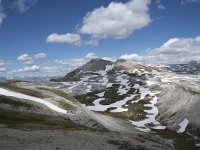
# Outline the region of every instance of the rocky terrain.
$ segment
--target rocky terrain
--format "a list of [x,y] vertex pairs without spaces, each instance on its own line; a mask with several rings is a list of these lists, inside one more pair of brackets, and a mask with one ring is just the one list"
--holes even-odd
[[184,64],[173,64],[169,65],[169,68],[168,69],[173,72],[175,72],[179,74],[196,74],[196,75],[200,74],[200,63],[196,61],[191,61],[191,62]]
[[[144,65],[124,60],[118,60],[114,62],[101,59],[92,59],[91,61],[60,78],[54,78],[50,80],[52,82],[28,82],[12,81],[4,83],[0,83],[0,108],[1,114],[0,143],[4,149],[22,149],[27,149],[29,145],[35,149],[42,147],[45,149],[75,149],[97,149],[199,149],[200,144],[200,132],[199,127],[200,121],[199,117],[200,94],[199,87],[200,77],[197,75],[184,75],[166,71],[164,68]],[[26,140],[29,135],[33,135],[30,139]],[[102,143],[95,147],[99,141]]]

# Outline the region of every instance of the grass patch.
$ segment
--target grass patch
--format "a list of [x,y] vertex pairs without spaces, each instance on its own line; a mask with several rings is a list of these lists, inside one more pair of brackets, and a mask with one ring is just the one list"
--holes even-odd
[[120,96],[117,92],[120,86],[120,84],[113,84],[112,87],[110,87],[106,89],[104,94],[105,100],[100,101],[100,104],[103,105],[109,105],[116,102],[124,99],[127,95],[128,94],[121,95]]
[[94,104],[93,105],[94,100],[98,99],[99,97],[95,94],[101,93],[98,91],[92,91],[94,92],[90,92],[86,94],[73,96],[77,99],[77,100],[83,104],[85,104],[87,106],[93,106]]
[[63,109],[70,110],[75,110],[76,108],[76,107],[67,103],[63,101],[61,101],[59,102]]
[[85,127],[79,125],[74,123],[69,119],[63,117],[57,116],[52,116],[39,114],[24,112],[12,111],[4,109],[0,109],[0,124],[3,124],[8,126],[6,127],[15,128],[22,128],[41,129],[84,129]]
[[[38,89],[48,91],[53,93],[59,96],[64,98],[65,99],[69,100],[73,102],[76,102],[74,98],[66,93],[56,89],[51,88],[53,89],[42,87],[37,87]],[[69,110],[73,110],[77,107],[71,105],[68,103],[63,101],[59,101],[59,103],[62,107],[64,109]]]
[[195,146],[194,143],[189,140],[185,137],[176,133],[177,132],[173,132],[168,130],[156,130],[156,133],[155,134],[159,135],[164,138],[167,139],[175,140],[174,141],[174,145],[177,150],[199,150],[200,148]]
[[16,92],[21,93],[32,96],[40,98],[47,98],[47,96],[46,96],[41,93],[40,92],[29,89],[22,88],[10,83],[0,83],[0,87],[11,90]]
[[12,99],[4,96],[0,96],[0,104],[2,104],[2,103],[10,105],[17,108],[22,107],[24,107],[28,109],[32,108],[33,106],[34,105],[23,102]]
[[71,101],[76,102],[75,100],[76,99],[66,93],[60,90],[59,90],[52,88],[40,87],[36,87],[41,90],[49,91],[59,96]]
[[115,108],[110,108],[108,109],[104,112],[97,112],[104,115],[108,115],[109,116],[118,118],[131,120],[136,121],[140,121],[145,119],[147,114],[147,113],[143,111],[146,110],[151,109],[151,107],[147,107],[143,106],[146,104],[150,104],[150,102],[148,102],[152,99],[146,96],[144,100],[141,100],[137,103],[133,103],[132,105],[131,101],[133,100],[127,101],[129,102],[125,103],[129,105],[126,107],[124,105],[124,108],[128,108],[128,111],[124,112],[122,112],[114,113],[109,111],[114,109]]

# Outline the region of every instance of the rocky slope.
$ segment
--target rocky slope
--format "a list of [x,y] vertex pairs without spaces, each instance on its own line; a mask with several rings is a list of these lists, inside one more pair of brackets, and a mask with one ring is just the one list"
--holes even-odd
[[[101,140],[103,144],[99,146],[99,149],[121,149],[121,147],[128,149],[133,149],[137,148],[146,149],[150,146],[155,150],[161,149],[174,149],[174,147],[171,140],[164,139],[159,136],[140,133],[133,128],[131,124],[127,121],[110,117],[92,112],[82,105],[72,97],[61,91],[41,85],[39,86],[29,82],[20,82],[16,83],[8,83],[0,84],[0,118],[1,116],[0,125],[0,141],[1,149],[42,149],[66,149],[66,147],[72,149],[93,149]],[[87,140],[91,141],[88,144]],[[78,137],[80,140],[76,141]]]

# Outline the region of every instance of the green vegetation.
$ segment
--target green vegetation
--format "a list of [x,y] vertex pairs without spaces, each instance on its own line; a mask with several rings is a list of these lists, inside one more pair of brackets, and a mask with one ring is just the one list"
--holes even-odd
[[17,108],[20,107],[24,107],[28,109],[32,108],[34,106],[31,104],[27,103],[15,100],[4,96],[0,96],[0,104],[2,104],[2,103],[10,105]]
[[[131,120],[136,121],[144,120],[146,117],[147,113],[143,111],[145,110],[152,109],[149,107],[143,106],[146,104],[150,104],[151,97],[146,96],[144,99],[139,101],[140,102],[135,103],[131,103],[132,100],[131,100],[126,103],[129,106],[125,107],[124,105],[124,108],[128,108],[128,111],[125,112],[113,113],[109,111],[114,109],[115,108],[110,108],[105,112],[99,112],[99,113],[110,116],[118,118],[127,119]],[[139,95],[135,97],[136,99],[140,98],[140,96]]]
[[102,105],[109,105],[116,102],[120,100],[122,100],[127,96],[125,95],[119,95],[117,92],[120,86],[120,84],[113,84],[112,87],[106,89],[105,92],[104,97],[107,99],[100,101],[101,106]]
[[174,132],[167,130],[156,130],[156,133],[154,134],[159,135],[162,137],[166,139],[169,139],[174,140],[174,144],[176,149],[179,150],[199,150],[199,147],[197,147],[189,140],[183,136],[178,134],[175,132]]
[[98,91],[92,91],[94,92],[90,92],[86,94],[80,95],[76,95],[75,98],[80,102],[83,104],[85,104],[87,106],[93,106],[94,104],[93,105],[94,100],[97,100],[95,99],[100,98],[95,94],[101,93]]
[[32,96],[40,98],[47,98],[47,96],[42,94],[41,92],[40,94],[40,92],[29,89],[22,88],[10,83],[0,83],[0,87],[11,90],[17,92]]
[[0,109],[0,124],[3,124],[10,128],[35,129],[85,129],[85,127],[78,125],[74,123],[70,120],[66,118],[59,116],[53,116],[38,114],[25,112],[9,111],[11,110]]
[[69,104],[69,103],[62,101],[58,102],[60,103],[60,107],[61,105],[63,109],[68,110],[75,110],[77,108],[74,106]]
[[[43,87],[37,87],[38,89],[48,91],[53,93],[59,96],[64,98],[65,99],[72,101],[74,103],[76,103],[76,100],[71,96],[66,93],[56,89]],[[59,102],[60,104],[63,108],[63,109],[70,110],[74,110],[76,107],[69,104],[69,103],[62,101]]]
[[59,90],[52,88],[40,87],[36,87],[41,90],[49,91],[59,96],[64,98],[73,102],[76,102],[75,98],[74,98],[66,93],[60,90]]

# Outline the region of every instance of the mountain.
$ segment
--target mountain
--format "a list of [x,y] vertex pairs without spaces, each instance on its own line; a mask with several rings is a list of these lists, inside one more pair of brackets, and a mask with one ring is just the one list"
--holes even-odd
[[[59,128],[71,138],[72,134],[76,140],[81,134],[88,135],[87,140],[90,136],[93,142],[96,142],[94,137],[98,137],[100,131],[104,136],[108,135],[107,139],[111,142],[129,149],[149,149],[149,146],[154,149],[182,149],[183,145],[187,149],[197,149],[200,142],[200,122],[199,117],[200,113],[199,109],[200,103],[200,79],[199,75],[183,74],[178,74],[174,72],[165,70],[163,67],[146,65],[120,59],[113,62],[101,59],[92,59],[91,61],[60,78],[52,79],[51,82],[42,82],[34,77],[32,81],[26,82],[19,81],[15,82],[0,83],[0,125],[4,124],[9,131],[12,126],[22,129],[56,129],[52,139],[56,139],[61,136],[57,134]],[[81,132],[76,133],[68,129],[81,130]],[[0,133],[0,146],[1,144],[1,131]],[[50,133],[45,131],[45,136]],[[106,149],[104,144],[101,149]],[[97,141],[103,140],[99,137]],[[197,63],[192,62],[192,66]],[[12,137],[13,133],[8,135]]]
[[8,79],[4,77],[0,77],[0,82],[6,82],[7,80]]
[[[103,60],[99,59],[95,59],[63,77],[58,80],[52,80],[51,84],[57,88],[66,92],[75,97],[80,102],[86,105],[87,109],[117,118],[121,118],[130,121],[134,127],[140,131],[147,132],[154,130],[165,130],[166,128],[179,134],[186,134],[188,133],[192,136],[187,136],[194,140],[197,135],[199,138],[199,127],[200,121],[197,116],[199,116],[200,112],[198,108],[200,105],[199,76],[192,74],[180,74],[176,66],[180,65],[171,65],[172,68],[176,68],[173,72],[164,67],[145,65],[121,59],[112,62],[106,61],[108,63],[100,63],[105,61]],[[194,67],[198,68],[198,62],[191,62],[188,64],[181,64],[180,66],[186,70],[190,70],[190,67],[194,68]],[[194,143],[200,142],[200,138]],[[92,69],[89,68],[90,64],[92,64]]]
[[200,74],[200,63],[196,61],[191,61],[191,62],[184,64],[170,64],[168,69],[173,72],[180,74],[196,74],[194,75]]
[[76,81],[80,80],[81,77],[83,72],[95,72],[101,70],[105,70],[107,65],[112,65],[112,62],[101,59],[95,58],[97,59],[92,59],[91,61],[84,65],[67,74],[66,76],[59,78],[55,79],[51,79],[50,81],[59,82],[64,81],[62,82],[67,81]]
[[[139,132],[132,126],[130,122],[122,119],[96,113],[89,110],[74,98],[60,90],[55,89],[55,88],[32,82],[17,82],[11,83],[0,83],[0,144],[2,149],[15,149],[19,150],[23,147],[29,147],[39,149],[44,146],[42,149],[61,149],[60,146],[64,149],[74,149],[75,146],[77,150],[82,149],[94,149],[98,145],[98,149],[120,150],[121,146],[126,147],[130,147],[130,149],[148,149],[149,146],[154,147],[154,150],[158,150],[161,148],[165,150],[169,150],[173,149],[173,146],[169,140],[152,134],[151,137],[147,134]],[[64,141],[60,140],[64,138]]]
[[88,74],[94,75],[96,73],[100,71],[112,72],[119,71],[124,71],[127,73],[133,73],[135,72],[140,73],[144,73],[145,70],[149,72],[151,72],[155,70],[159,70],[159,68],[157,67],[147,66],[135,63],[122,59],[118,59],[117,61],[113,62],[105,60],[98,58],[94,58],[96,59],[91,59],[91,61],[69,73],[63,77],[55,79],[55,78],[50,79],[50,81],[57,82],[77,81],[80,81],[81,77],[83,77]]

